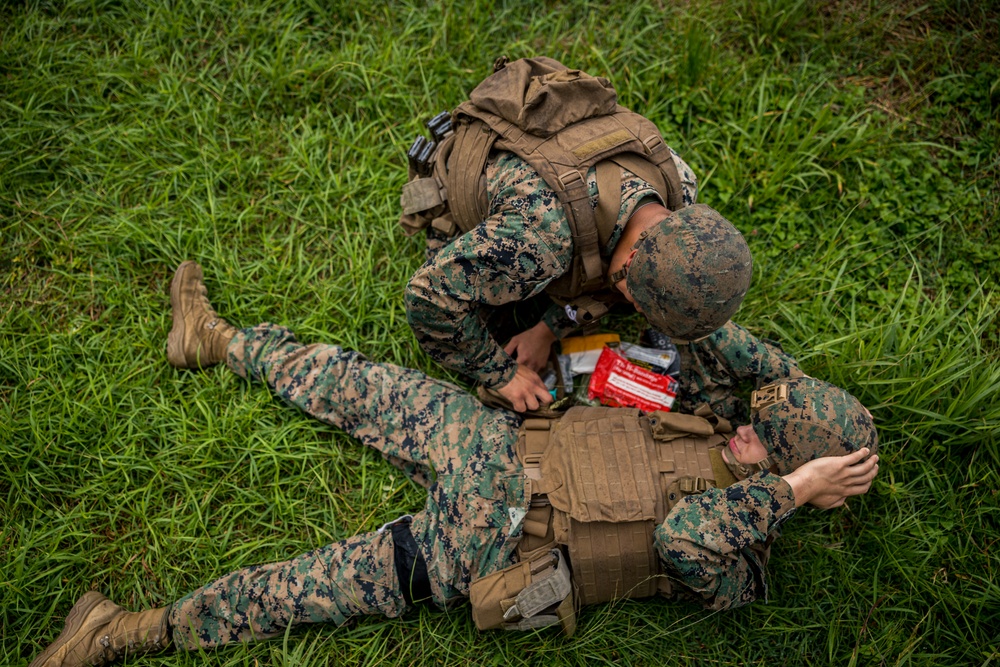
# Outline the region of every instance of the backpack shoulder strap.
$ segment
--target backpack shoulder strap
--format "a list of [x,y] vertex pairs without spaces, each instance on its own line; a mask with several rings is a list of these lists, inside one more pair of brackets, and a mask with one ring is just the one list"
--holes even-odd
[[[610,161],[617,165],[622,170],[626,170],[634,174],[651,185],[666,203],[669,191],[664,174],[658,167],[643,157],[632,153],[625,153],[613,157]],[[621,178],[621,171],[618,176]]]
[[620,166],[613,160],[606,160],[597,164],[596,169],[596,176],[598,191],[598,200],[595,215],[600,246],[606,246],[617,223],[622,201],[621,192],[621,185],[622,175]]
[[660,194],[667,208],[673,211],[683,207],[682,187],[679,173],[672,157],[672,152],[662,137],[656,125],[644,117],[621,107],[616,117],[641,141],[642,146],[641,150],[635,150],[615,156],[618,163],[655,187]]
[[[594,210],[591,206],[589,189],[586,178],[587,169],[570,168],[558,174],[550,168],[555,165],[549,161],[546,166],[533,164],[543,177],[556,193],[564,208],[573,239],[574,249],[574,266],[570,271],[576,293],[583,293],[597,290],[603,286],[606,270],[600,252],[598,227]],[[550,176],[545,175],[546,171],[550,172]]]
[[453,145],[447,170],[448,198],[453,218],[458,227],[463,233],[471,230],[487,216],[488,204],[486,194],[484,168],[491,150],[499,135],[483,122],[475,121],[456,124]]

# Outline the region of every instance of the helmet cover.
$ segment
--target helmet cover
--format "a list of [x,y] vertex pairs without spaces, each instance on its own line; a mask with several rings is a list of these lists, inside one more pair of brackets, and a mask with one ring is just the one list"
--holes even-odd
[[644,232],[634,247],[636,251],[626,276],[626,287],[652,326],[672,337],[682,340],[693,340],[710,334],[728,321],[740,306],[749,287],[752,274],[752,259],[746,240],[738,230],[718,212],[705,204],[696,204],[670,213],[662,220]]
[[754,392],[751,410],[751,425],[777,466],[779,474],[787,474],[809,461],[820,457],[846,455],[868,446],[872,455],[877,451],[878,436],[871,416],[858,400],[843,389],[814,378],[801,377],[779,381]]

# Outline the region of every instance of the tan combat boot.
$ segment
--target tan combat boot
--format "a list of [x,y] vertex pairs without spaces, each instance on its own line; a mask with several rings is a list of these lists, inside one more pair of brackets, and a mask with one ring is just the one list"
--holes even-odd
[[134,656],[167,649],[171,642],[167,621],[167,607],[139,612],[128,612],[96,591],[90,591],[81,597],[67,615],[63,630],[54,643],[30,663],[29,667],[98,667],[109,664],[126,656]]
[[167,356],[170,363],[177,368],[204,368],[225,360],[227,346],[237,330],[215,313],[208,299],[201,268],[195,261],[185,261],[177,269],[171,284],[171,303],[173,315],[173,326],[167,339]]

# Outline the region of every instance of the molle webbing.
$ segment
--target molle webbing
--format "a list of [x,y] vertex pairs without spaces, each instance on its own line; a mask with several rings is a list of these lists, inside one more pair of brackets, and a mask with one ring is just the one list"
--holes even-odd
[[556,544],[553,527],[553,509],[547,497],[537,489],[541,479],[541,464],[542,456],[548,446],[551,426],[557,423],[554,419],[525,419],[522,426],[518,443],[518,457],[522,464],[526,478],[526,488],[530,489],[531,502],[523,522],[523,537],[517,548],[520,560],[529,560],[552,548]]
[[652,532],[664,514],[657,487],[651,438],[639,419],[639,411],[631,409],[573,408],[560,420],[554,430],[552,442],[541,462],[541,478],[537,488],[545,491],[554,511],[554,537],[567,548],[580,604],[590,604],[628,597],[646,597],[655,594],[659,563],[652,544]]
[[576,407],[558,421],[534,419],[524,421],[517,449],[532,490],[532,498],[518,555],[529,559],[558,543],[567,548],[580,604],[589,604],[624,598],[649,597],[664,589],[658,557],[653,546],[653,531],[680,497],[714,486],[717,473],[711,451],[725,440],[704,417],[657,412],[645,418],[633,409]]

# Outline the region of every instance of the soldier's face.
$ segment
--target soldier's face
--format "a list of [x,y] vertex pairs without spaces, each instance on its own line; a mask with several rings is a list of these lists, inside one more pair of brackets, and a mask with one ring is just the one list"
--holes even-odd
[[737,462],[746,465],[756,464],[768,456],[768,452],[751,425],[737,427],[735,438],[731,439],[728,445],[728,451],[723,452],[727,459],[733,459]]

